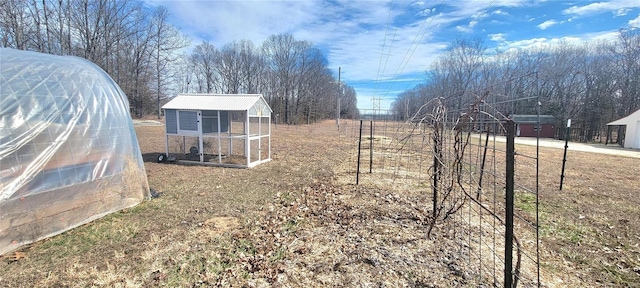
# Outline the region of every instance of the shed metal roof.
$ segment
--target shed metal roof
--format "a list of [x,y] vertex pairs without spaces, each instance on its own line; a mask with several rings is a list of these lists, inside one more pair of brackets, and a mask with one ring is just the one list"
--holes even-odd
[[[520,124],[537,124],[538,122],[538,115],[511,115],[511,117],[515,123]],[[554,116],[550,115],[540,115],[540,124],[555,124],[555,120]]]
[[625,117],[609,123],[608,122],[607,126],[613,126],[628,125],[633,124],[640,120],[640,110],[638,110]]
[[265,101],[261,94],[205,94],[185,93],[181,93],[166,104],[162,106],[162,109],[198,110],[210,110],[233,111],[247,111],[261,99]]

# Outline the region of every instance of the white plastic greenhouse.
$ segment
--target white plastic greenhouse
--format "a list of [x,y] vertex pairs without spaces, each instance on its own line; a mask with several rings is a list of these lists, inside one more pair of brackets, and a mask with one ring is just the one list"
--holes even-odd
[[149,196],[149,189],[138,142],[130,116],[127,98],[116,83],[100,68],[87,60],[75,57],[58,56],[10,49],[0,49],[0,255],[26,244],[60,233],[108,214],[137,204]]

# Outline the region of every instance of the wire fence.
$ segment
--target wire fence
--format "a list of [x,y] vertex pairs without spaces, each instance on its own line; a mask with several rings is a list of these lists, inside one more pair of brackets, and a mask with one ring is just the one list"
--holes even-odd
[[[460,245],[456,248],[466,259],[469,275],[473,275],[475,284],[508,287],[524,286],[529,287],[541,286],[538,219],[539,195],[538,172],[539,150],[537,146],[515,147],[515,124],[507,116],[488,104],[492,102],[490,93],[486,93],[462,109],[448,109],[451,103],[445,99],[435,99],[425,104],[409,121],[399,122],[385,111],[379,110],[361,114],[362,120],[341,122],[340,132],[354,143],[354,156],[352,161],[357,163],[356,183],[373,183],[382,179],[400,189],[421,189],[432,195],[432,203],[422,203],[430,213],[427,230],[427,237],[455,237]],[[521,101],[535,101],[531,96]]]

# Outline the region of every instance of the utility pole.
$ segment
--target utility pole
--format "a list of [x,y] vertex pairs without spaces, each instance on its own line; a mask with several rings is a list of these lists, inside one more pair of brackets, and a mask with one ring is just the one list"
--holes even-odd
[[376,116],[381,113],[380,112],[381,108],[380,103],[382,99],[383,98],[377,97],[379,98],[373,97],[372,96],[373,114],[372,118],[375,123],[376,119]]
[[340,80],[341,72],[341,67],[339,67],[338,82],[338,92],[337,97],[336,116],[336,122],[338,130],[339,132],[340,130],[340,108],[341,84]]
[[373,110],[373,114],[375,115],[379,114],[381,109],[381,105],[380,103],[382,99],[383,98],[377,97],[379,98],[374,97],[372,98]]

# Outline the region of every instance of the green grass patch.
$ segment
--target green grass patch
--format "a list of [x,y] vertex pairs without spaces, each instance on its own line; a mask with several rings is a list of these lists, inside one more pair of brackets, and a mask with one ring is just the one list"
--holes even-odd
[[282,229],[284,233],[289,234],[294,233],[297,231],[298,231],[299,226],[299,222],[295,219],[288,219],[285,223],[283,229]]
[[53,253],[52,258],[57,258],[59,253],[66,255],[73,253],[83,253],[89,251],[96,246],[107,245],[124,242],[137,237],[140,231],[140,226],[138,223],[126,221],[125,215],[131,211],[124,213],[113,213],[90,223],[50,238],[37,247],[43,251],[58,251]]
[[522,211],[535,215],[536,211],[536,195],[531,193],[523,192],[516,192],[514,196],[514,203],[515,207]]
[[286,248],[282,247],[280,247],[274,252],[270,258],[271,262],[276,262],[284,260],[287,252]]
[[246,239],[239,239],[236,244],[235,249],[236,254],[245,253],[243,254],[254,255],[256,254],[256,250],[255,246],[250,240]]
[[586,227],[580,225],[576,225],[568,223],[559,223],[557,222],[550,225],[541,225],[540,230],[542,237],[554,237],[558,240],[574,244],[579,244],[583,239],[589,235],[588,230]]

